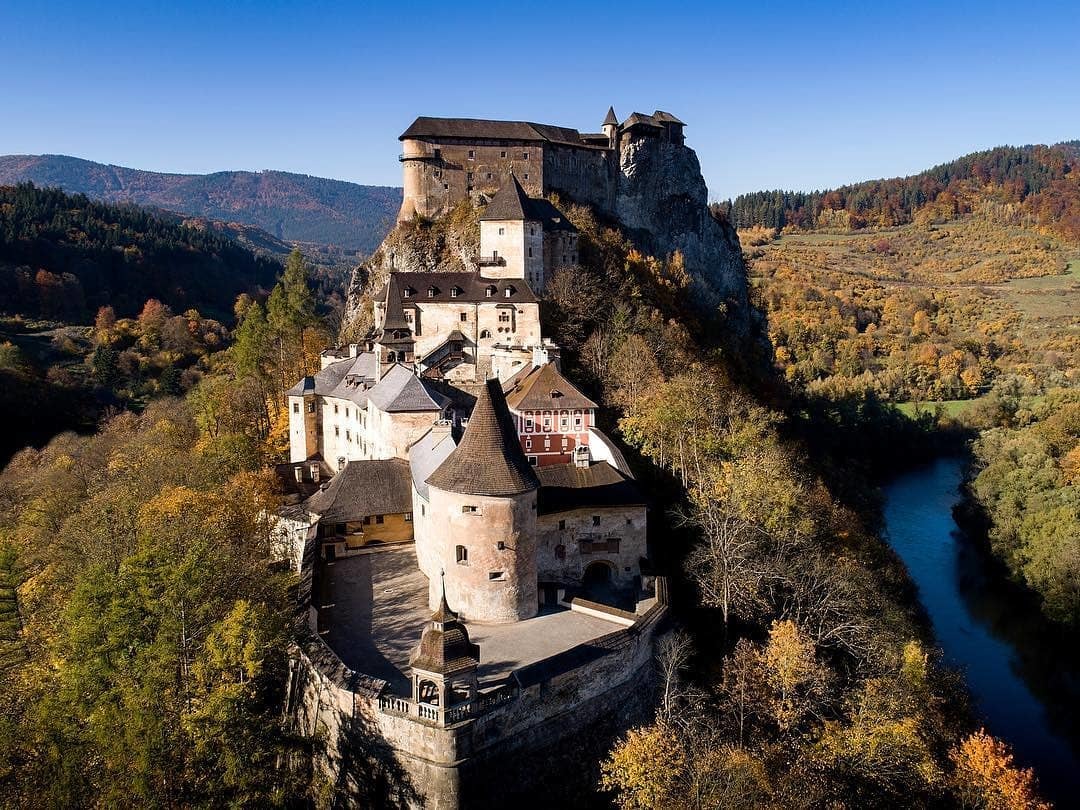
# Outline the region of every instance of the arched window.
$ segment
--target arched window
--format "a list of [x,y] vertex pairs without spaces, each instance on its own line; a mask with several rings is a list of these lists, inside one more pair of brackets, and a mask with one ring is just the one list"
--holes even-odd
[[462,545],[456,545],[456,562],[459,564],[467,564],[468,560],[468,551],[466,547]]
[[430,680],[423,680],[418,685],[417,698],[419,702],[426,703],[430,705],[439,705],[439,696],[437,684]]
[[564,560],[566,556],[566,550],[564,545],[556,545],[554,551],[555,557],[560,560]]
[[485,329],[480,331],[480,338],[483,339],[487,338],[491,338],[491,333],[489,329]]

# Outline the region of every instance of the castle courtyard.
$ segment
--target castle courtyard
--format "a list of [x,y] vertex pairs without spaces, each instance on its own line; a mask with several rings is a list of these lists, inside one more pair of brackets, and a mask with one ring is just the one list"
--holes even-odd
[[[324,569],[319,628],[323,638],[348,668],[386,680],[394,694],[409,695],[409,655],[416,647],[431,611],[427,603],[427,579],[418,567],[414,547],[410,544],[380,547],[327,564]],[[481,686],[494,685],[511,673],[575,650],[574,657],[589,656],[589,642],[623,628],[618,622],[559,607],[524,621],[498,625],[466,623],[472,640],[480,646],[479,678]]]

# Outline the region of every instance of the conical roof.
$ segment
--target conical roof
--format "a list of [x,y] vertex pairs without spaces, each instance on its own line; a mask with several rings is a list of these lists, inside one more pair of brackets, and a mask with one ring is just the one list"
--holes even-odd
[[383,327],[384,332],[399,329],[412,331],[405,317],[402,302],[401,284],[397,273],[391,273],[387,287],[387,293],[385,303],[385,317]]
[[613,106],[610,106],[606,116],[603,122],[603,126],[612,125],[618,126],[618,120],[614,111]]
[[472,495],[505,496],[516,495],[536,489],[540,484],[522,449],[498,379],[488,379],[479,394],[460,444],[432,474],[426,481],[429,485],[446,491]]
[[515,175],[511,172],[509,182],[498,190],[479,219],[484,220],[525,220],[530,207],[529,197],[520,184]]
[[423,631],[420,642],[410,658],[410,666],[424,671],[442,674],[451,674],[474,668],[479,664],[479,646],[471,642],[467,630],[447,604],[444,586],[440,605]]

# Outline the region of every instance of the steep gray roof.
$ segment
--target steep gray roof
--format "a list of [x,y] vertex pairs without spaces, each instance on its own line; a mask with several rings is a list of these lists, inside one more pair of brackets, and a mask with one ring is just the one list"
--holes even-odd
[[400,514],[412,511],[411,491],[408,464],[402,459],[351,461],[322,488],[304,502],[307,511],[319,515],[322,522],[343,522],[361,519],[366,516],[381,514]]
[[425,499],[429,499],[429,490],[427,479],[446,459],[455,450],[456,444],[450,431],[439,432],[432,428],[409,448],[409,462],[414,488]]
[[418,377],[406,366],[395,363],[384,375],[374,387],[367,391],[367,397],[376,407],[385,412],[438,412],[449,402],[446,398]]
[[537,477],[522,451],[517,432],[506,404],[499,381],[491,378],[485,382],[477,397],[477,401],[460,444],[427,480],[430,485],[443,490],[465,494],[496,496],[518,495],[538,487]]
[[[487,300],[496,303],[534,303],[538,299],[523,279],[489,279],[481,277],[478,271],[470,272],[447,272],[429,271],[425,272],[407,272],[397,273],[402,290],[402,300],[412,304],[451,302],[478,302]],[[456,286],[460,291],[457,297],[451,296],[451,291]],[[494,287],[494,294],[488,297],[487,290],[489,286]],[[413,291],[407,299],[403,294],[407,288]],[[380,297],[386,300],[386,288],[380,291]],[[433,294],[429,298],[428,289],[433,288]],[[505,295],[508,288],[511,292],[509,296]]]
[[384,333],[389,330],[407,330],[411,332],[411,328],[407,321],[401,304],[402,298],[398,274],[392,272],[388,281],[385,299],[385,310],[383,327]]
[[529,219],[528,213],[530,199],[518,181],[515,175],[511,173],[509,182],[501,187],[496,193],[479,218],[481,221],[488,220],[505,220],[516,221]]
[[509,183],[501,187],[496,193],[479,218],[480,221],[540,221],[546,231],[561,230],[576,232],[576,228],[562,212],[548,200],[543,198],[530,198],[521,186],[515,175],[511,174]]
[[609,109],[607,113],[603,122],[603,126],[612,125],[618,126],[619,123],[617,117],[613,108],[613,106],[609,106]]
[[353,358],[349,358],[330,365],[316,373],[313,378],[304,378],[286,392],[287,395],[301,395],[305,393],[313,393],[321,395],[328,395],[338,385],[355,362]]

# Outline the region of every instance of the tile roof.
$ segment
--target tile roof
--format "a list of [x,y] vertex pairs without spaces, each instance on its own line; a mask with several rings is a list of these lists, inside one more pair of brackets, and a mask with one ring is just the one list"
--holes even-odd
[[[493,279],[483,278],[478,271],[468,272],[450,272],[426,271],[422,272],[402,272],[394,274],[400,277],[402,300],[406,305],[428,303],[490,301],[496,303],[534,303],[538,300],[524,279]],[[451,295],[451,291],[455,286],[460,291],[456,297]],[[386,287],[380,293],[380,298],[386,299]],[[489,286],[493,288],[493,294],[489,296],[487,290]],[[508,288],[511,292],[509,296],[505,295]],[[434,290],[429,298],[429,288]]]
[[366,392],[366,396],[376,407],[385,412],[439,412],[448,402],[447,398],[416,376],[410,368],[396,362],[371,389]]
[[351,461],[322,488],[305,501],[305,507],[309,512],[319,515],[322,522],[343,522],[357,520],[369,515],[406,513],[412,510],[410,478],[407,462],[401,459]]
[[586,467],[580,467],[574,464],[540,466],[535,470],[541,486],[538,496],[538,514],[549,514],[583,508],[599,508],[621,506],[645,506],[647,501],[634,480],[606,462],[595,462]]
[[535,489],[538,485],[537,477],[522,451],[519,439],[498,380],[489,379],[478,394],[476,404],[460,444],[427,480],[430,485],[443,490],[465,494],[497,496],[517,495]]
[[598,407],[596,403],[583,394],[559,372],[554,362],[549,362],[522,375],[518,374],[509,379],[504,386],[507,405],[514,411],[526,411],[550,409],[594,409]]

